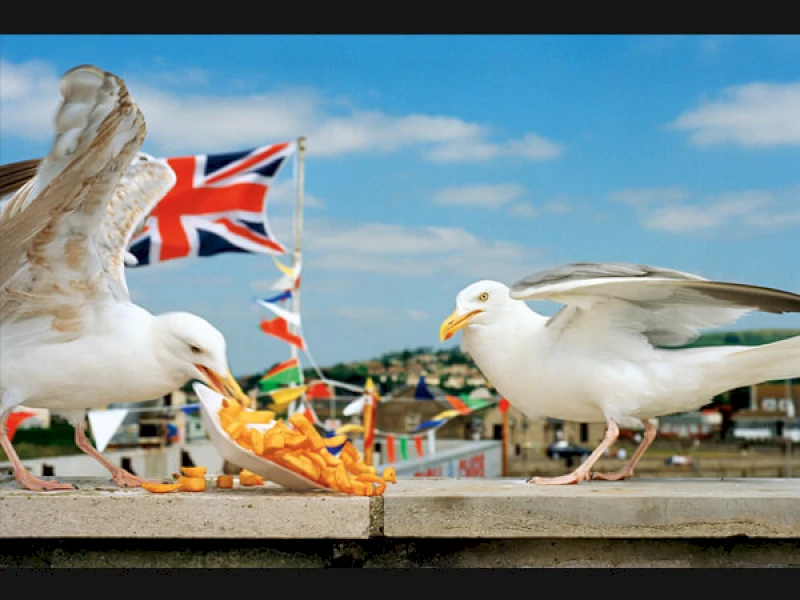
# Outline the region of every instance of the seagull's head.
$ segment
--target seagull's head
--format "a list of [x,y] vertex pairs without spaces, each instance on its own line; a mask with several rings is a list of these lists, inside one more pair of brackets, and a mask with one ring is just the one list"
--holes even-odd
[[230,371],[227,363],[226,342],[223,334],[206,320],[190,313],[180,312],[161,314],[155,320],[155,335],[166,351],[162,356],[162,360],[169,361],[167,367],[180,372],[186,380],[199,379],[224,396],[235,399],[246,406],[250,404],[250,399],[242,390]]
[[472,325],[489,325],[500,320],[511,311],[516,309],[519,303],[509,297],[509,288],[505,285],[495,281],[483,280],[474,283],[461,290],[456,298],[456,309],[441,324],[439,334],[440,341],[448,340],[459,330]]

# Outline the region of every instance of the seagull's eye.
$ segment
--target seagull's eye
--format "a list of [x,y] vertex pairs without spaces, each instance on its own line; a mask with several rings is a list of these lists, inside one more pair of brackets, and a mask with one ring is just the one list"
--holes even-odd
[[483,302],[485,302],[489,299],[489,295],[488,292],[482,292],[478,297],[479,300]]
[[199,347],[195,345],[190,345],[190,349],[192,353],[198,354],[202,352],[202,349]]

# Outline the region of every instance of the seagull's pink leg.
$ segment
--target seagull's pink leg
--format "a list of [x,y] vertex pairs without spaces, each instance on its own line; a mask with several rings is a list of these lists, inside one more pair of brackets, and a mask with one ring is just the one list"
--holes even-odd
[[593,480],[615,481],[623,479],[629,479],[633,474],[636,466],[646,450],[650,446],[657,436],[657,431],[655,426],[647,420],[642,420],[645,429],[642,441],[633,454],[629,462],[617,471],[609,473],[592,473],[590,477]]
[[104,457],[92,445],[86,436],[82,423],[75,426],[75,443],[82,451],[94,458],[110,471],[113,480],[119,487],[140,487],[142,483],[147,481],[132,474],[119,466],[112,463]]
[[571,473],[558,477],[534,477],[526,482],[539,485],[552,485],[575,484],[579,483],[590,478],[590,472],[592,467],[603,454],[616,440],[619,434],[619,427],[612,421],[609,422],[604,439],[582,464]]
[[15,479],[28,490],[35,491],[61,490],[68,489],[75,489],[73,485],[50,480],[43,480],[35,477],[27,470],[20,460],[8,436],[6,425],[10,412],[8,411],[0,417],[0,445],[11,462],[13,467]]

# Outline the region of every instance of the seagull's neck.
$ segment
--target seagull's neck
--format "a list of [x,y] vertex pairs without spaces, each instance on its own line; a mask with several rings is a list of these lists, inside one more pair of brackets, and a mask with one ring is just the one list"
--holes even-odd
[[502,363],[505,351],[512,351],[535,352],[537,341],[541,337],[536,334],[542,331],[548,319],[531,310],[523,301],[511,307],[504,315],[489,324],[471,323],[464,331],[463,344],[464,348],[473,358],[480,369],[486,374],[486,369],[491,370],[493,365]]

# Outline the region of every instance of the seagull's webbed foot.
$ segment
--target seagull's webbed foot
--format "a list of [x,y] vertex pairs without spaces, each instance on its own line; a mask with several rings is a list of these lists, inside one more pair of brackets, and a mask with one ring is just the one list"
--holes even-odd
[[527,483],[539,485],[555,485],[576,484],[591,478],[591,469],[608,447],[615,442],[619,434],[619,428],[615,422],[609,421],[606,433],[603,440],[578,468],[571,473],[558,477],[534,477],[527,481]]
[[76,489],[73,485],[66,483],[60,483],[56,481],[40,479],[31,474],[29,470],[23,465],[11,443],[7,433],[6,424],[10,411],[4,413],[0,413],[0,445],[12,464],[15,478],[24,488],[33,491],[43,491]]
[[86,436],[83,425],[79,423],[75,425],[75,441],[78,448],[101,463],[109,471],[114,482],[120,487],[140,487],[146,480],[134,475],[121,467],[112,463],[104,457],[92,445]]
[[641,420],[644,427],[644,433],[642,441],[635,451],[629,462],[617,471],[606,473],[595,472],[590,474],[590,479],[604,481],[616,481],[629,479],[633,476],[635,468],[644,453],[655,439],[657,435],[657,431],[654,425],[646,420]]
[[40,479],[32,475],[28,470],[23,468],[15,473],[15,479],[24,487],[29,490],[34,491],[72,490],[76,488],[72,484],[66,483],[62,483],[52,480],[46,480]]
[[599,472],[593,472],[589,475],[591,480],[608,481],[617,481],[630,479],[633,475],[634,471],[632,467],[628,464],[616,471],[607,473]]
[[588,469],[579,468],[568,474],[556,477],[533,477],[525,483],[540,485],[557,485],[576,484],[586,480],[590,479],[590,473]]
[[117,469],[110,469],[113,481],[120,487],[141,487],[141,484],[148,481],[132,474],[124,469],[118,467]]

